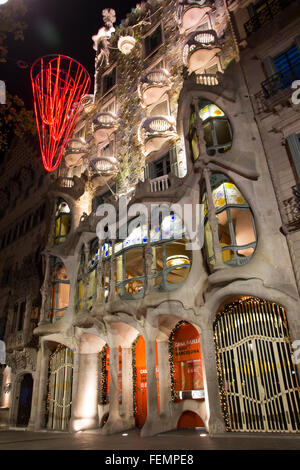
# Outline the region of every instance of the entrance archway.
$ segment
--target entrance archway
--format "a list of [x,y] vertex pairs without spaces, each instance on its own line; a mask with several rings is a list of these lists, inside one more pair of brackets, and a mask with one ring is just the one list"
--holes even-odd
[[[147,369],[146,365],[145,342],[144,338],[140,335],[134,342],[132,347],[133,359],[133,369],[134,403],[134,407],[135,423],[137,427],[142,427],[146,421],[147,415]],[[156,352],[156,377],[157,383],[158,405],[158,412],[160,408],[159,395],[158,363],[157,343],[155,340]]]
[[31,374],[25,374],[22,378],[20,385],[20,389],[18,407],[17,422],[17,426],[27,427],[29,422],[31,410],[32,397],[33,385],[33,379]]
[[299,384],[296,370],[292,360],[291,344],[285,310],[280,306],[272,302],[250,297],[234,301],[226,306],[217,314],[214,327],[218,374],[221,404],[227,430],[235,431],[268,432],[300,432],[300,403]]
[[173,393],[173,398],[177,401],[185,399],[204,399],[204,393],[203,376],[200,343],[200,339],[198,331],[192,324],[182,321],[177,324],[170,335],[170,343],[171,377]]
[[205,427],[205,426],[200,416],[196,413],[192,411],[188,410],[184,412],[183,412],[179,419],[177,424],[177,428],[188,428]]

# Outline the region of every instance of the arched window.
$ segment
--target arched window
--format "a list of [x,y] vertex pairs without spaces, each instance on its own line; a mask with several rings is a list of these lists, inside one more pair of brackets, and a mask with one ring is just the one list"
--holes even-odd
[[202,124],[202,129],[200,130],[206,145],[206,150],[208,155],[213,156],[218,153],[222,154],[229,150],[232,145],[232,130],[228,119],[222,110],[216,105],[204,100],[199,99],[198,102],[197,109],[192,104],[189,126],[189,131],[188,135],[190,144],[190,148],[193,159],[196,160],[200,154],[200,150],[196,128],[196,112],[198,114]]
[[68,307],[69,302],[70,284],[66,269],[64,265],[59,258],[51,258],[51,267],[52,271],[51,280],[51,306],[48,318],[54,323],[63,317]]
[[69,205],[62,199],[57,200],[57,206],[55,220],[55,244],[59,244],[65,241],[70,230],[71,220],[71,213]]
[[[213,174],[211,178],[212,195],[218,221],[218,228],[219,242],[221,246],[223,262],[230,265],[242,265],[247,263],[250,259],[255,251],[257,240],[254,218],[247,202],[239,190],[225,175],[219,174]],[[207,194],[205,193],[202,200],[204,207],[204,225],[206,256],[209,268],[213,269],[215,262],[211,229],[207,214]]]
[[[188,277],[192,259],[192,252],[186,249],[187,240],[184,227],[181,219],[176,215],[171,213],[170,215],[164,217],[156,226],[151,228],[150,233],[150,238],[152,254],[152,260],[151,273],[155,290],[168,291],[178,288]],[[147,225],[143,225],[133,228],[125,240],[116,242],[115,247],[115,270],[114,275],[116,287],[116,291],[122,298],[143,298],[146,284],[146,252],[148,233]],[[110,259],[112,252],[111,243],[105,243],[102,249],[103,268],[102,273],[102,290],[104,297],[108,297]]]

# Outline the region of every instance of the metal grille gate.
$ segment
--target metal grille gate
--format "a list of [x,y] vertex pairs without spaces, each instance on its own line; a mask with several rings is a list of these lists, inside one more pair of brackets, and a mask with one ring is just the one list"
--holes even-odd
[[69,421],[71,415],[72,393],[73,363],[73,353],[69,348],[59,345],[55,352],[50,356],[49,373],[48,398],[48,419],[47,428],[54,430],[67,430]]
[[252,298],[240,300],[226,306],[223,311],[218,314],[214,324],[214,329],[219,385],[220,389],[221,403],[227,430],[253,432],[284,432],[295,433],[300,432],[300,394],[296,369],[292,361],[292,357],[288,326],[284,309],[277,304]]

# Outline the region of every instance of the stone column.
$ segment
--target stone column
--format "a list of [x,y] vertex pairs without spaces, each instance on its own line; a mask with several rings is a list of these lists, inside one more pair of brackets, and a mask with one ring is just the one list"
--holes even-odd
[[149,327],[147,333],[147,335],[143,335],[145,340],[146,363],[147,373],[147,419],[143,427],[141,432],[141,436],[144,437],[152,435],[156,433],[160,428],[158,408],[157,383],[156,376],[156,352],[155,341],[157,334],[157,328]]
[[43,284],[41,288],[42,301],[39,326],[49,323],[48,316],[49,305],[50,295],[49,289],[50,279],[50,256],[47,252],[44,256],[45,256],[45,271],[44,280]]
[[33,375],[33,389],[32,396],[31,409],[30,418],[27,429],[33,431],[35,430],[35,425],[37,417],[38,401],[39,393],[40,375],[42,356],[42,348],[40,347],[38,351],[36,362],[36,369],[34,374]]
[[110,283],[109,302],[116,300],[115,299],[115,254],[115,241],[113,238],[112,243],[112,254],[110,260]]
[[114,344],[110,346],[110,380],[109,403],[109,417],[107,422],[102,429],[103,434],[111,434],[125,428],[120,416],[119,401],[119,390],[118,373],[119,351],[117,345]]
[[209,434],[213,435],[217,433],[221,433],[225,432],[225,425],[221,410],[219,395],[219,390],[217,376],[217,372],[213,329],[210,325],[203,328],[200,334],[200,338],[202,362],[205,394],[205,400],[207,412],[207,423]]
[[169,344],[167,339],[163,340],[157,340],[158,360],[159,382],[160,408],[160,415],[169,416],[169,404],[171,401],[171,392],[170,394],[171,386],[170,374],[169,351]]
[[210,171],[207,167],[203,171],[204,174],[207,193],[208,209],[208,218],[211,229],[213,242],[213,248],[215,259],[214,271],[220,269],[225,268],[222,260],[222,252],[221,247],[219,242],[218,227],[218,220],[216,214],[215,207],[213,201],[210,180]]
[[88,295],[89,285],[88,267],[89,253],[89,245],[88,243],[84,243],[84,257],[83,278],[83,293],[82,308],[82,312],[86,312],[87,310]]
[[97,398],[98,386],[98,353],[84,354],[80,354],[76,352],[74,356],[73,383],[71,418],[69,428],[70,431],[98,428],[98,402]]
[[133,404],[133,381],[132,358],[132,348],[130,347],[124,348],[122,350],[122,398],[123,418],[127,421],[129,426],[134,425]]
[[48,388],[48,375],[49,361],[50,351],[43,341],[41,344],[39,370],[40,370],[39,377],[39,381],[37,394],[37,399],[35,399],[36,408],[36,414],[34,426],[34,430],[37,431],[41,429],[46,427],[46,411]]

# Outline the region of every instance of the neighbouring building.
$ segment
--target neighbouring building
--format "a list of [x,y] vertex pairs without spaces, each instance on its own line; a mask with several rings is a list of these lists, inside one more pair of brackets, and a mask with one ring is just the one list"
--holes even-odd
[[[104,25],[93,38],[96,53],[94,93],[83,98],[83,109],[61,164],[43,188],[47,193],[47,216],[40,229],[34,222],[26,244],[14,231],[30,216],[41,210],[39,189],[31,185],[28,202],[17,200],[13,213],[19,212],[19,219],[10,220],[8,188],[2,188],[1,211],[7,211],[1,220],[1,318],[7,318],[5,333],[8,357],[3,374],[2,407],[6,406],[8,425],[28,425],[30,429],[67,430],[74,432],[98,427],[105,435],[138,426],[143,437],[181,427],[204,427],[212,435],[231,432],[300,433],[299,365],[293,347],[300,338],[300,105],[295,97],[294,81],[300,80],[300,5],[296,0],[226,1],[153,0],[137,5],[122,24],[114,29],[114,10],[104,10]],[[43,254],[43,281],[29,269],[39,245]],[[17,417],[27,396],[24,390],[32,392],[31,411],[26,423]],[[114,207],[118,217],[109,218],[102,208]],[[0,180],[8,181],[13,172],[9,167]],[[20,176],[18,186],[25,192],[26,177]],[[142,213],[147,207],[149,218],[136,212],[137,206]],[[194,221],[199,220],[200,231],[196,233]],[[203,246],[196,241],[203,232]]]

